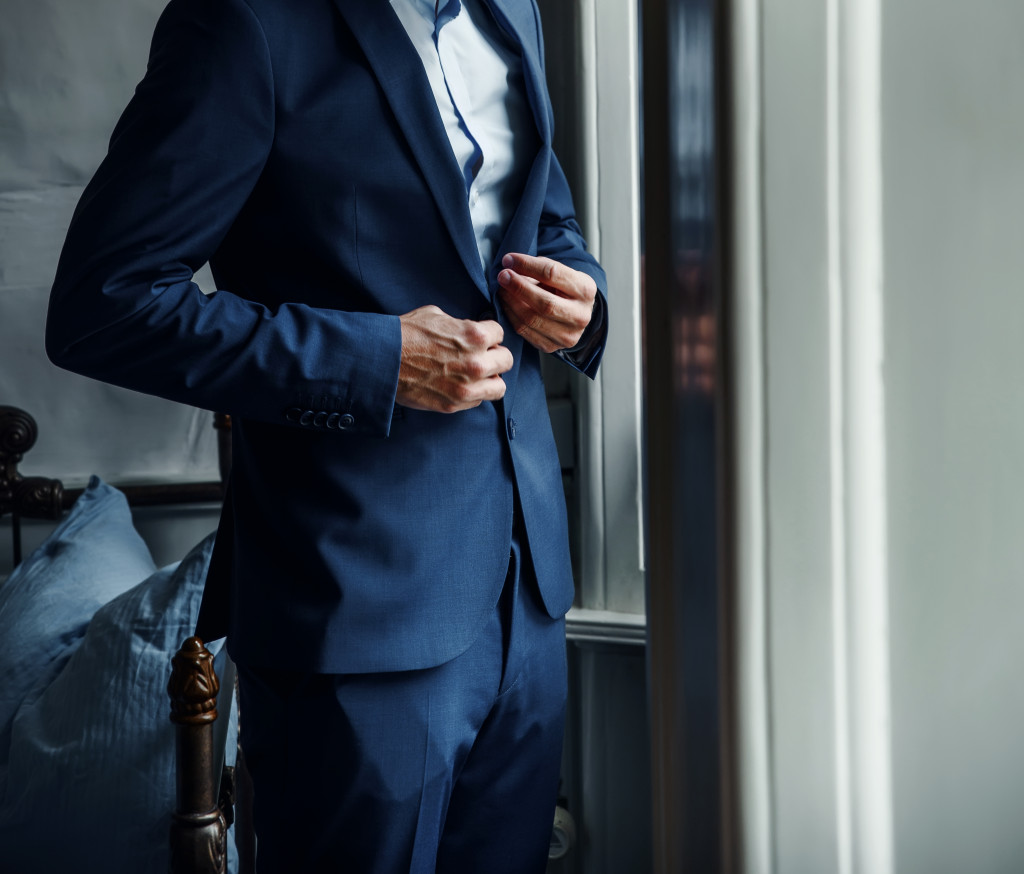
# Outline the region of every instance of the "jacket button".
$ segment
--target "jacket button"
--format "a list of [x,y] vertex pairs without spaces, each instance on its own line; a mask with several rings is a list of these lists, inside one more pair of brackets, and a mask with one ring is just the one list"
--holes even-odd
[[338,427],[342,430],[350,429],[355,423],[355,419],[352,414],[346,413],[341,416],[338,422]]
[[339,427],[338,425],[341,415],[335,412],[329,415],[326,421],[326,428],[331,429],[336,429]]
[[285,414],[286,420],[292,423],[296,423],[299,421],[303,411],[299,407],[288,408]]
[[507,427],[508,433],[510,440],[514,440],[516,437],[516,421],[510,417],[507,421]]
[[312,410],[307,410],[302,412],[298,422],[301,426],[308,427],[311,425],[313,418],[314,414]]
[[320,428],[324,428],[329,415],[324,411],[320,411],[315,414],[313,422],[314,427]]

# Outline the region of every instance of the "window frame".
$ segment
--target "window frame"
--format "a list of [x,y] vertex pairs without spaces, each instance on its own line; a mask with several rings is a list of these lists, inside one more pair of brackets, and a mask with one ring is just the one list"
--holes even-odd
[[575,431],[574,481],[570,490],[570,515],[577,547],[578,602],[568,617],[569,634],[632,643],[644,641],[645,582],[641,436],[642,423],[639,84],[638,5],[615,0],[539,0],[545,31],[547,75],[556,117],[555,149],[572,187],[579,220],[589,245],[607,272],[609,335],[601,370],[595,381],[573,375],[568,387],[573,403]]

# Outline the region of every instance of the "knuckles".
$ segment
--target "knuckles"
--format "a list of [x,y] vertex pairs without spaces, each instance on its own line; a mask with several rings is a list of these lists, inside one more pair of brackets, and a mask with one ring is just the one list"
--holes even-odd
[[486,330],[480,323],[472,321],[465,321],[463,325],[463,338],[468,345],[473,346],[483,346],[487,343],[488,337]]
[[558,314],[559,307],[555,299],[544,297],[538,300],[535,308],[542,317],[549,319],[555,318]]
[[468,358],[465,364],[465,372],[468,377],[474,380],[483,379],[487,374],[487,369],[485,363],[479,358]]
[[468,383],[458,383],[453,387],[452,392],[453,400],[463,405],[475,400],[475,391],[472,385]]
[[444,413],[454,413],[479,406],[485,400],[497,400],[503,398],[506,392],[506,386],[503,380],[499,379],[489,380],[485,386],[481,388],[481,381],[471,382],[459,382],[451,384],[436,407],[437,410]]

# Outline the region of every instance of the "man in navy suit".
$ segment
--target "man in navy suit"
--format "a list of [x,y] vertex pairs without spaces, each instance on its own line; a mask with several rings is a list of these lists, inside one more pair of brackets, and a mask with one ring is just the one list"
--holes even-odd
[[[76,209],[54,283],[47,329],[47,352],[59,365],[119,385],[233,415],[233,467],[197,631],[208,640],[225,634],[241,680],[243,746],[254,784],[259,871],[520,872],[543,871],[557,785],[565,693],[564,614],[574,598],[560,472],[540,377],[540,356],[550,353],[593,377],[606,336],[604,273],[585,249],[565,179],[551,148],[552,112],[544,81],[540,19],[534,0],[171,0],[156,29],[147,73],[114,131],[109,152]],[[205,296],[191,278],[209,260],[219,289]]]

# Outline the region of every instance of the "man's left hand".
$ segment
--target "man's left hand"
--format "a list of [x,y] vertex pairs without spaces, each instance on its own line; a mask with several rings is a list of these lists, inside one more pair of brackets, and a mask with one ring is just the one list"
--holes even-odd
[[509,321],[518,334],[541,351],[552,352],[573,347],[578,343],[593,314],[598,287],[591,276],[547,258],[509,252],[502,260],[504,269],[498,274],[499,296]]

